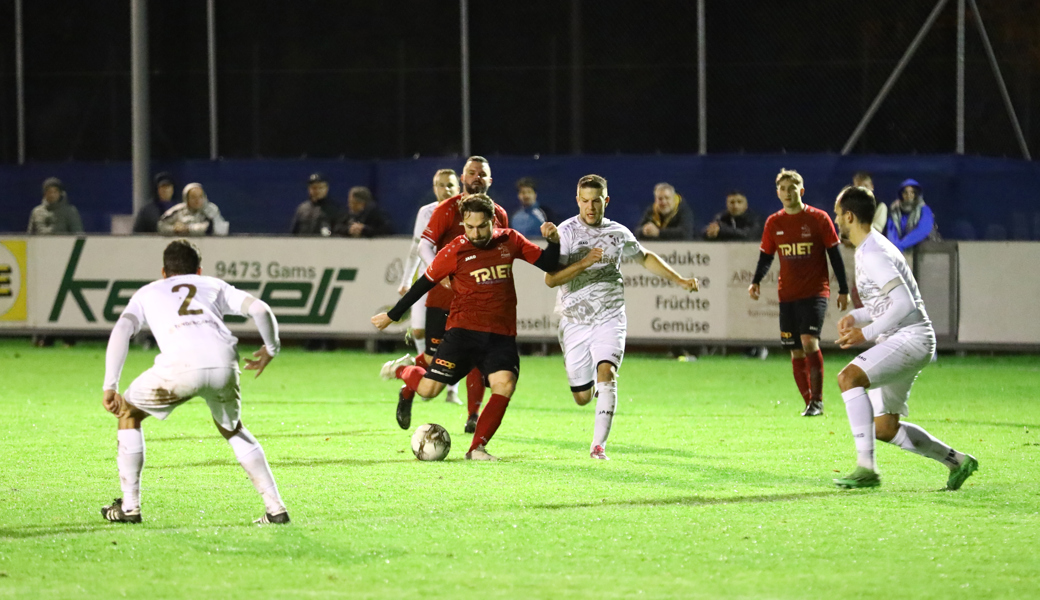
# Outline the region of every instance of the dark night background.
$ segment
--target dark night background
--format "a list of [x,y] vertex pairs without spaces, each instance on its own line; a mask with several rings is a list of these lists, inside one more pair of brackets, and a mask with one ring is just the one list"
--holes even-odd
[[[342,157],[362,159],[457,154],[460,148],[459,2],[453,1],[394,0],[378,2],[216,0],[220,154],[228,158]],[[487,155],[696,153],[697,147],[696,2],[688,1],[627,2],[610,0],[572,2],[472,0],[471,7],[473,149]],[[838,152],[934,5],[932,1],[707,1],[708,149],[713,153]],[[62,1],[36,0],[24,2],[27,144],[29,161],[124,161],[130,158],[130,16],[128,0]],[[205,1],[149,2],[153,159],[170,160],[209,157]],[[951,1],[854,151],[858,153],[950,153],[954,151],[956,2]],[[1040,152],[1040,120],[1033,89],[1040,90],[1040,11],[1035,0],[978,1],[1031,151]],[[1021,157],[976,28],[969,15],[967,34],[967,154]],[[2,0],[0,14],[0,162],[17,162],[13,0]],[[580,97],[572,96],[572,30],[578,30]],[[574,100],[582,115],[577,137],[572,134]]]

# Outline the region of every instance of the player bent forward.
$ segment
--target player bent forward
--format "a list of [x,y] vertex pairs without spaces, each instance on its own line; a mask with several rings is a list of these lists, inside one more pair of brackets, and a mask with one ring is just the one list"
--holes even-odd
[[908,416],[907,401],[913,384],[921,370],[930,362],[936,346],[935,335],[914,277],[901,252],[888,240],[871,227],[876,204],[873,194],[865,187],[846,187],[835,202],[836,221],[840,230],[855,246],[856,286],[864,307],[855,310],[838,321],[839,345],[845,349],[876,338],[875,346],[859,355],[839,373],[838,378],[857,451],[857,468],[847,476],[834,480],[839,487],[850,488],[877,487],[880,483],[875,457],[875,439],[886,441],[908,451],[943,463],[950,470],[946,489],[957,491],[978,467],[977,459],[953,449],[915,424],[900,421],[900,416]]
[[560,315],[559,339],[573,396],[577,404],[586,405],[591,401],[594,381],[597,400],[593,438],[590,448],[591,458],[606,460],[605,448],[617,403],[617,374],[624,355],[627,327],[624,300],[624,285],[620,265],[623,259],[632,258],[652,273],[667,279],[690,292],[698,290],[696,278],[683,278],[655,253],[644,248],[626,226],[604,218],[605,209],[610,201],[606,180],[598,175],[588,175],[579,179],[576,198],[579,214],[563,222],[560,227],[560,270],[545,275],[545,282],[550,287],[559,287],[556,310]]
[[492,392],[489,401],[479,416],[470,448],[465,457],[469,460],[497,460],[486,452],[486,446],[500,425],[516,384],[519,372],[519,356],[516,344],[516,294],[512,268],[515,259],[524,260],[547,272],[558,267],[559,253],[559,235],[553,223],[542,223],[541,234],[550,243],[544,251],[511,228],[496,229],[494,225],[495,203],[485,194],[475,194],[465,199],[461,206],[465,233],[439,251],[423,277],[419,278],[406,295],[389,311],[372,317],[371,322],[381,330],[402,317],[411,305],[446,277],[450,277],[455,293],[450,309],[446,333],[434,356],[429,370],[416,366],[409,355],[382,365],[381,376],[385,379],[399,378],[419,396],[427,399],[436,397],[446,385],[460,380],[475,367],[485,376]]
[[[253,355],[257,360],[246,360],[246,370],[255,370],[258,377],[280,349],[277,322],[267,304],[217,278],[201,276],[201,255],[196,247],[184,239],[169,243],[163,254],[162,279],[142,287],[131,298],[112,331],[107,348],[103,406],[118,418],[118,468],[123,497],[100,511],[105,519],[116,522],[141,523],[140,478],[144,462],[143,420],[150,415],[164,421],[177,406],[197,396],[206,400],[218,430],[224,436],[264,502],[267,511],[256,523],[288,523],[290,519],[272,475],[262,447],[241,422],[237,340],[223,323],[223,315],[252,316],[265,344]],[[122,397],[117,393],[120,376],[127,356],[129,339],[148,324],[161,351],[152,367],[135,379]]]

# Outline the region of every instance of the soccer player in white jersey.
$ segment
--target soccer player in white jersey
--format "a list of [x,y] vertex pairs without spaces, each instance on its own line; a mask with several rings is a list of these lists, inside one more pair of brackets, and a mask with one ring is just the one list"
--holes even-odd
[[[240,397],[237,340],[223,323],[223,315],[251,316],[265,344],[253,354],[255,360],[246,359],[246,370],[255,370],[257,378],[280,350],[277,321],[267,304],[221,280],[201,275],[201,256],[197,248],[185,239],[169,243],[163,254],[162,278],[139,289],[132,297],[114,327],[107,347],[103,407],[118,418],[118,441],[117,462],[123,496],[101,510],[102,516],[112,522],[141,523],[140,478],[144,462],[144,441],[141,422],[150,415],[164,421],[177,406],[195,397],[202,397],[208,404],[216,427],[225,438],[263,500],[267,511],[256,523],[288,523],[290,519],[272,475],[262,447],[240,421]],[[122,396],[118,392],[119,380],[127,356],[129,339],[147,324],[161,349],[153,366],[135,379]]]
[[942,463],[949,469],[947,490],[958,490],[978,467],[978,461],[972,456],[958,452],[917,425],[900,420],[908,414],[907,401],[915,379],[932,358],[936,345],[935,335],[914,277],[901,252],[887,239],[871,227],[877,201],[868,189],[861,187],[846,187],[834,203],[839,232],[855,245],[855,276],[857,289],[864,306],[851,312],[838,322],[838,343],[844,350],[869,340],[875,340],[875,345],[858,356],[839,373],[838,378],[857,451],[857,468],[846,476],[833,481],[842,488],[879,487],[880,481],[875,456],[875,439],[881,440]]
[[[439,203],[459,193],[459,181],[455,170],[446,168],[436,171],[433,180],[433,191],[437,201],[422,206],[418,211],[413,231],[413,239],[398,291],[403,297],[411,287],[418,273],[422,274],[429,265],[425,263],[419,251],[423,233],[429,223],[432,213]],[[418,355],[425,355],[428,344],[426,332],[426,294],[411,307],[410,328],[409,334],[414,344]],[[446,387],[446,402],[454,404],[462,404],[457,392],[458,382]],[[403,386],[401,392],[406,394],[407,386]]]
[[628,228],[603,217],[610,199],[606,179],[597,175],[586,175],[577,184],[578,215],[563,222],[559,228],[561,243],[560,260],[562,269],[544,276],[548,287],[559,287],[556,310],[560,317],[559,337],[573,398],[579,406],[591,402],[594,386],[597,399],[593,438],[590,450],[591,458],[606,460],[605,448],[617,403],[617,376],[624,354],[627,325],[624,301],[624,285],[620,267],[622,259],[631,258],[655,275],[665,278],[687,291],[698,291],[697,278],[684,278],[655,253],[643,247]]

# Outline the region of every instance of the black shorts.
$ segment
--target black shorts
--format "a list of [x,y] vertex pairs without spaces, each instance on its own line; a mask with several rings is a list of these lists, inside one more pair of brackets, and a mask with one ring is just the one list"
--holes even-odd
[[425,353],[431,356],[435,354],[444,337],[449,311],[443,309],[432,307],[427,307],[426,312],[425,335],[426,348]]
[[486,386],[488,375],[500,371],[512,371],[518,378],[519,372],[519,357],[515,336],[509,336],[457,328],[453,328],[446,333],[426,374],[427,378],[447,384],[453,384],[464,378],[476,366],[484,376]]
[[826,314],[828,299],[824,297],[814,297],[794,301],[780,303],[780,316],[781,346],[790,350],[798,350],[802,349],[801,335],[811,335],[819,339]]

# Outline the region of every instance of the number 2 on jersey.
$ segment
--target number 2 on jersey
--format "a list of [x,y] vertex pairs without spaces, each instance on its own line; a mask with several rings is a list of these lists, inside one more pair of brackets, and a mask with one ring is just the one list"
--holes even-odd
[[188,307],[198,291],[195,285],[187,284],[180,284],[172,287],[172,292],[176,292],[183,288],[187,288],[188,292],[177,313],[182,316],[195,315],[203,314],[203,310],[197,309],[189,310]]

